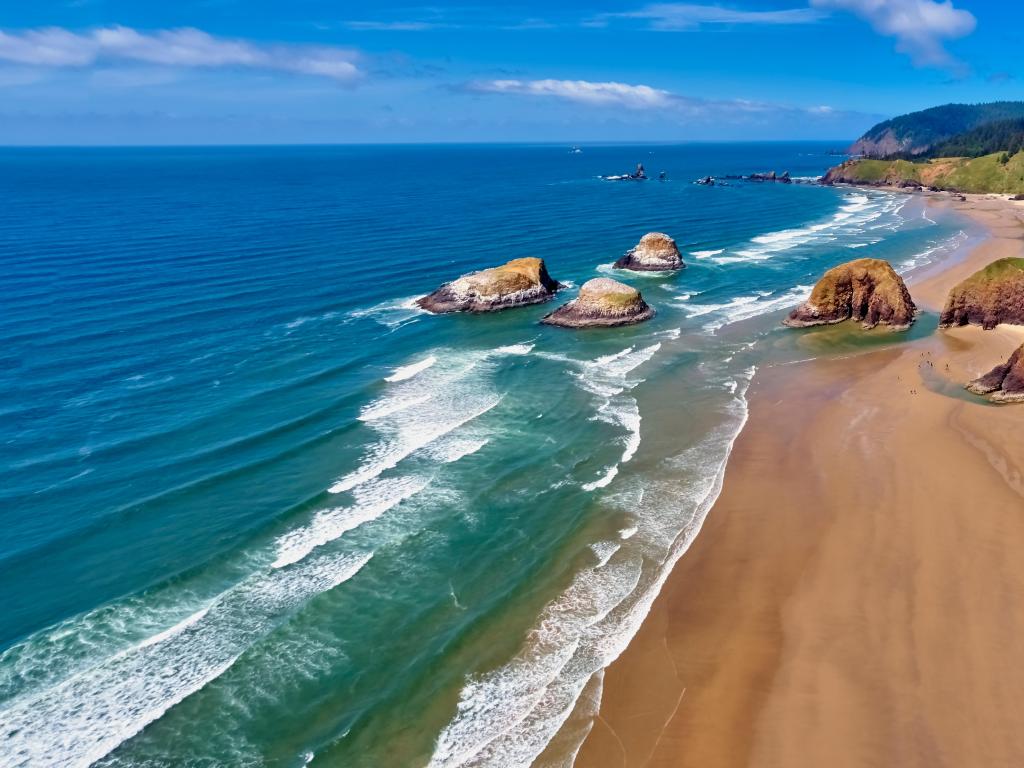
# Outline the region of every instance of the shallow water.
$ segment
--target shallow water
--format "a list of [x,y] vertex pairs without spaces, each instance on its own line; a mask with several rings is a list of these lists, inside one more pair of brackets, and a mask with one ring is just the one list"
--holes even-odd
[[[674,560],[684,552],[716,495],[727,454],[746,417],[745,390],[761,362],[827,353],[836,345],[775,328],[783,311],[804,298],[823,269],[859,255],[885,257],[904,270],[935,260],[976,234],[964,220],[936,217],[910,196],[793,184],[692,185],[691,178],[774,169],[817,176],[834,160],[817,144],[586,147],[580,156],[551,146],[64,150],[0,150],[3,366],[0,370],[0,513],[6,534],[0,542],[0,723],[0,763],[7,765],[164,765],[171,758],[195,765],[528,765],[558,731],[558,754],[572,753],[600,696],[600,671],[627,645]],[[536,324],[552,304],[484,316],[429,316],[410,301],[458,274],[524,255],[542,256],[554,277],[574,287],[599,274],[650,229],[675,236],[689,266],[677,275],[624,275],[659,312],[652,322],[631,328],[578,333]],[[639,160],[668,181],[606,182],[596,177],[630,169]]]

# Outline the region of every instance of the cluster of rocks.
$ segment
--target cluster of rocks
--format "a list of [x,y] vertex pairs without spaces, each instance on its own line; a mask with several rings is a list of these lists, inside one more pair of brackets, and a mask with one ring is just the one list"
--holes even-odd
[[[450,313],[459,312],[484,313],[540,303],[552,299],[563,286],[550,276],[543,260],[538,258],[519,258],[499,266],[464,275],[417,300],[418,306],[433,313]],[[642,322],[654,316],[655,310],[646,303],[638,290],[610,278],[597,278],[584,283],[577,298],[541,318],[543,323],[575,328],[596,327],[612,327]],[[645,235],[640,241],[612,266],[617,269],[647,272],[653,271],[668,272],[681,269],[685,266],[675,240],[663,233],[652,232]]]
[[[794,329],[853,321],[868,330],[882,325],[893,331],[907,330],[917,318],[917,308],[902,278],[886,260],[863,257],[829,269],[816,283],[808,300],[791,311],[783,324]],[[550,301],[564,286],[551,277],[540,258],[519,258],[499,266],[464,275],[418,300],[418,306],[435,313],[467,312],[485,313]],[[987,330],[1001,323],[1024,325],[1024,259],[999,259],[955,286],[950,293],[940,317],[940,327],[976,324]],[[543,316],[541,323],[571,328],[612,327],[635,324],[651,319],[656,313],[636,288],[603,276],[586,282],[574,299]],[[612,266],[619,270],[672,272],[686,267],[675,240],[663,233],[650,232]],[[1024,345],[1004,363],[966,385],[969,390],[998,402],[1024,401]]]
[[794,183],[788,171],[784,171],[781,175],[773,171],[762,173],[752,173],[748,175],[727,175],[723,178],[729,179],[759,182],[775,182],[787,184]]
[[[903,280],[887,261],[865,258],[842,264],[827,271],[815,286],[809,299],[790,313],[783,323],[790,327],[804,327],[840,323],[848,320],[859,322],[866,330],[883,324],[892,330],[905,330],[914,322],[917,309]],[[1024,325],[1024,259],[1005,257],[988,265],[952,288],[940,316],[940,328],[973,324],[989,330],[1002,323]],[[1001,403],[1024,402],[1024,345],[1015,351],[1007,361],[966,385],[967,390]]]

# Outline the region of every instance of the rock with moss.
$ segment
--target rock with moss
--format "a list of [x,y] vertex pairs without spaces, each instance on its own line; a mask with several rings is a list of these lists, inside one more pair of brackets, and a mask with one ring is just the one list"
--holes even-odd
[[656,232],[652,232],[644,235],[636,246],[627,252],[624,256],[614,263],[614,268],[638,271],[670,271],[677,270],[685,266],[676,243],[672,238],[665,234]]
[[970,382],[965,386],[968,390],[976,394],[988,396],[993,402],[1024,402],[1024,345],[1014,351],[1006,363],[997,366],[984,375]]
[[960,326],[970,324],[980,325],[985,329],[990,329],[1001,323],[1024,324],[1024,258],[1005,258],[996,261],[954,286],[947,299],[940,318],[940,327]]
[[578,297],[545,316],[541,321],[547,324],[571,328],[612,327],[634,324],[648,320],[654,316],[655,312],[643,299],[639,291],[620,282],[607,278],[596,278],[587,282],[581,287]]
[[838,323],[851,320],[861,323],[863,328],[868,329],[884,324],[892,330],[905,330],[913,323],[916,315],[916,307],[904,282],[888,262],[879,259],[863,258],[843,264],[828,270],[815,286],[810,297],[805,303],[793,310],[783,324],[792,327],[804,327]]
[[543,260],[536,258],[521,258],[510,261],[503,265],[468,274],[442,286],[432,293],[419,299],[417,305],[433,313],[469,312],[478,313],[495,311],[544,302],[552,298],[562,286],[549,275]]

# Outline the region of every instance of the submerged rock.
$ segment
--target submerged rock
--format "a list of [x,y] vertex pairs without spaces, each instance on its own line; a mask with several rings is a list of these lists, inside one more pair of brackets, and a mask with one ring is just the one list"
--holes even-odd
[[501,266],[470,273],[442,286],[432,293],[417,300],[417,305],[433,313],[446,313],[467,311],[477,313],[494,311],[544,302],[552,298],[561,285],[549,275],[542,259],[529,257],[512,260]]
[[676,270],[685,266],[678,248],[674,240],[666,234],[656,232],[652,232],[644,235],[638,244],[612,265],[617,269],[627,269],[635,271],[663,271]]
[[989,399],[995,402],[1024,402],[1024,344],[1015,350],[1005,364],[998,365],[986,374],[968,383],[965,388],[976,394],[989,396]]
[[940,327],[959,326],[969,324],[981,325],[985,329],[990,329],[1001,323],[1024,324],[1024,258],[1005,258],[996,261],[954,286],[947,299],[940,318]]
[[613,327],[638,323],[652,318],[655,312],[643,299],[639,291],[620,282],[607,278],[598,278],[587,281],[581,288],[578,297],[545,316],[541,321],[547,324],[574,328],[597,327]]
[[793,310],[783,324],[792,327],[802,327],[837,323],[852,319],[860,322],[866,330],[880,324],[888,325],[893,330],[906,330],[915,320],[916,308],[902,279],[887,261],[877,259],[865,258],[843,264],[828,270],[815,286],[808,301]]

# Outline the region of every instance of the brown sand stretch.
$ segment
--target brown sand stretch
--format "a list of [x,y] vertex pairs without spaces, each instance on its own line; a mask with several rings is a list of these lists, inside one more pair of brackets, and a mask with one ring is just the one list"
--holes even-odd
[[[682,557],[629,649],[607,671],[600,713],[578,756],[576,766],[758,766],[841,768],[848,766],[1024,766],[1024,406],[993,407],[929,389],[925,377],[945,377],[959,384],[990,369],[1023,341],[1024,328],[999,327],[986,333],[975,327],[936,332],[926,339],[845,359],[822,360],[760,370],[751,389],[751,415],[727,466],[722,494],[689,552]],[[1024,209],[1004,201],[973,197],[961,207],[989,227],[993,236],[960,262],[910,283],[917,304],[936,312],[952,284],[998,257],[1024,255]]]

